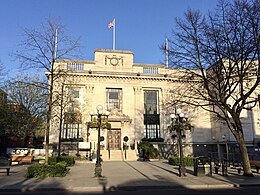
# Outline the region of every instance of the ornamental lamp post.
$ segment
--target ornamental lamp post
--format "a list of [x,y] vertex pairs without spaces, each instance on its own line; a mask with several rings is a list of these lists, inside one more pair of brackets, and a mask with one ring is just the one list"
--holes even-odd
[[100,152],[100,133],[102,122],[102,120],[107,120],[110,113],[108,112],[110,111],[104,111],[102,105],[98,105],[96,108],[97,110],[96,114],[95,112],[90,112],[91,118],[91,122],[93,122],[93,117],[96,116],[97,118],[97,123],[98,135],[97,152],[97,157],[95,167],[94,173],[95,177],[102,177],[101,173],[102,173],[101,163]]
[[183,152],[182,139],[186,137],[185,132],[186,128],[187,130],[187,125],[188,115],[183,113],[182,110],[183,109],[177,109],[176,114],[172,114],[170,115],[172,122],[172,126],[171,131],[177,134],[173,135],[173,138],[177,138],[178,142],[179,149],[179,153],[180,161],[178,171],[179,169],[179,177],[184,176],[186,176],[186,171],[184,163],[183,154]]

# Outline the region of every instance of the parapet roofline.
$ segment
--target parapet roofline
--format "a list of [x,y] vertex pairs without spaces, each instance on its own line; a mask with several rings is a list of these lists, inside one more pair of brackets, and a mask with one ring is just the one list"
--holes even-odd
[[[75,63],[90,64],[95,64],[95,61],[87,60],[77,60],[65,59],[61,59],[56,62],[59,62],[71,63]],[[138,63],[134,63],[133,66],[146,67],[155,67],[162,68],[166,68],[164,64],[148,64]]]
[[155,67],[162,68],[166,68],[164,64],[149,64],[137,63],[132,64],[135,66],[144,67]]
[[60,59],[56,62],[60,62],[73,63],[77,63],[88,64],[92,64],[96,63],[92,60],[79,60],[65,59]]
[[133,54],[131,55],[135,54],[131,51],[123,50],[117,50],[103,49],[95,49],[94,53],[95,52],[99,52],[110,53],[118,53],[129,54]]

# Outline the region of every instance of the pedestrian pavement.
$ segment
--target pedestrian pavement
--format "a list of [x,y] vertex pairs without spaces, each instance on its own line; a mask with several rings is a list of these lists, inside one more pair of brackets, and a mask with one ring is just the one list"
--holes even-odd
[[25,172],[28,165],[23,165],[11,166],[10,175],[7,177],[5,170],[0,170],[0,193],[4,191],[44,191],[48,190],[53,191],[57,190],[81,192],[101,192],[119,190],[134,190],[143,189],[178,188],[195,189],[216,188],[220,189],[237,187],[260,186],[260,173],[254,173],[254,177],[248,177],[242,176],[243,172],[239,175],[236,170],[228,168],[228,176],[222,176],[221,173],[210,176],[194,176],[193,171],[193,167],[187,167],[187,175],[182,177],[178,177],[178,167],[173,166],[168,164],[166,160],[159,160],[155,161],[140,161],[102,162],[102,178],[94,178],[94,172],[95,164],[78,160],[73,167],[70,167],[70,171],[68,175],[64,177],[36,178],[31,178],[29,179],[24,177]]

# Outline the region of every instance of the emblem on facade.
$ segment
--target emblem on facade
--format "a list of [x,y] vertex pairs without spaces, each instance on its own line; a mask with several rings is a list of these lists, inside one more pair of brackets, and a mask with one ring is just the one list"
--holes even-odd
[[105,65],[120,66],[120,65],[123,66],[123,57],[118,57],[115,55],[111,56],[106,56],[105,59]]

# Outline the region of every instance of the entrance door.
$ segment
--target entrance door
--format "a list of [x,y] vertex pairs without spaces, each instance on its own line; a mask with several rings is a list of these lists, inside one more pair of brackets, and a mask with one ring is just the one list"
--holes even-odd
[[121,148],[120,149],[121,143],[121,130],[110,130],[107,132],[108,148],[111,150],[120,150]]

